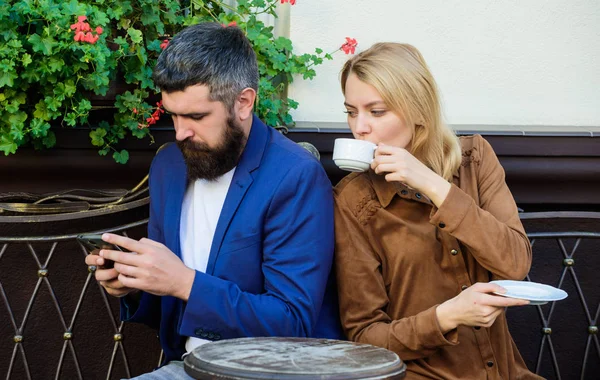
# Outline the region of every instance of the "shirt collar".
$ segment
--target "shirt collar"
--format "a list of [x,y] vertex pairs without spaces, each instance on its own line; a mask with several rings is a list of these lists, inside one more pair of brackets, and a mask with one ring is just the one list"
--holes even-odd
[[[425,195],[403,183],[399,182],[387,182],[384,175],[378,175],[372,169],[367,172],[379,202],[383,208],[387,207],[395,196],[427,204],[433,205],[430,199]],[[453,183],[458,185],[459,174],[457,170],[453,177]]]

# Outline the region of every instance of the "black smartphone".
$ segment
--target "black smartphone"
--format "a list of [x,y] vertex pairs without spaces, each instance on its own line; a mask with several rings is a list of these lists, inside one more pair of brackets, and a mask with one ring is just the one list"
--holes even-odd
[[[106,242],[102,240],[102,234],[82,234],[77,236],[77,240],[83,244],[90,252],[96,250],[104,249],[117,250],[122,251],[121,248],[111,243]],[[114,261],[105,259],[105,264],[102,268],[112,268],[114,265]]]

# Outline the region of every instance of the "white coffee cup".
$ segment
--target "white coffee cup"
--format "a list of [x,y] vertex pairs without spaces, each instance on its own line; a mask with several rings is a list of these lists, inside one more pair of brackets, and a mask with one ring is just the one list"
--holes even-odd
[[370,165],[373,160],[376,144],[367,141],[345,138],[339,138],[334,141],[333,159],[335,163],[340,169],[353,172],[360,172],[367,171],[370,167]]

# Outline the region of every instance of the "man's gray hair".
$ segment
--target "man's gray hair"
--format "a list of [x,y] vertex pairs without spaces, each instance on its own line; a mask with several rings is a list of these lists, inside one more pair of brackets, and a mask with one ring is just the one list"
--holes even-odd
[[259,77],[256,56],[249,41],[239,28],[231,26],[225,27],[217,23],[202,23],[185,28],[179,32],[160,55],[153,72],[153,79],[155,84],[161,91],[168,92],[182,91],[189,86],[200,85],[205,85],[209,87],[211,100],[223,102],[230,110],[241,91],[246,88],[251,88],[258,92],[258,83]]

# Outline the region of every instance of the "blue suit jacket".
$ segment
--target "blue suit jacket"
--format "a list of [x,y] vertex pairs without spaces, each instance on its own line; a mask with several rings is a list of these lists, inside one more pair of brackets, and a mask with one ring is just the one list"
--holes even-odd
[[[278,336],[342,338],[335,285],[331,271],[334,247],[333,201],[331,184],[319,162],[307,151],[254,117],[248,141],[236,169],[219,218],[211,248],[206,273],[197,271],[188,303],[174,297],[160,297],[144,293],[136,310],[123,299],[121,311],[121,319],[145,323],[158,330],[166,362],[181,358],[187,336],[192,336],[210,340],[258,336]],[[150,170],[150,217],[148,229],[149,238],[164,244],[180,257],[180,216],[187,183],[186,168],[181,152],[174,143],[157,153]]]

